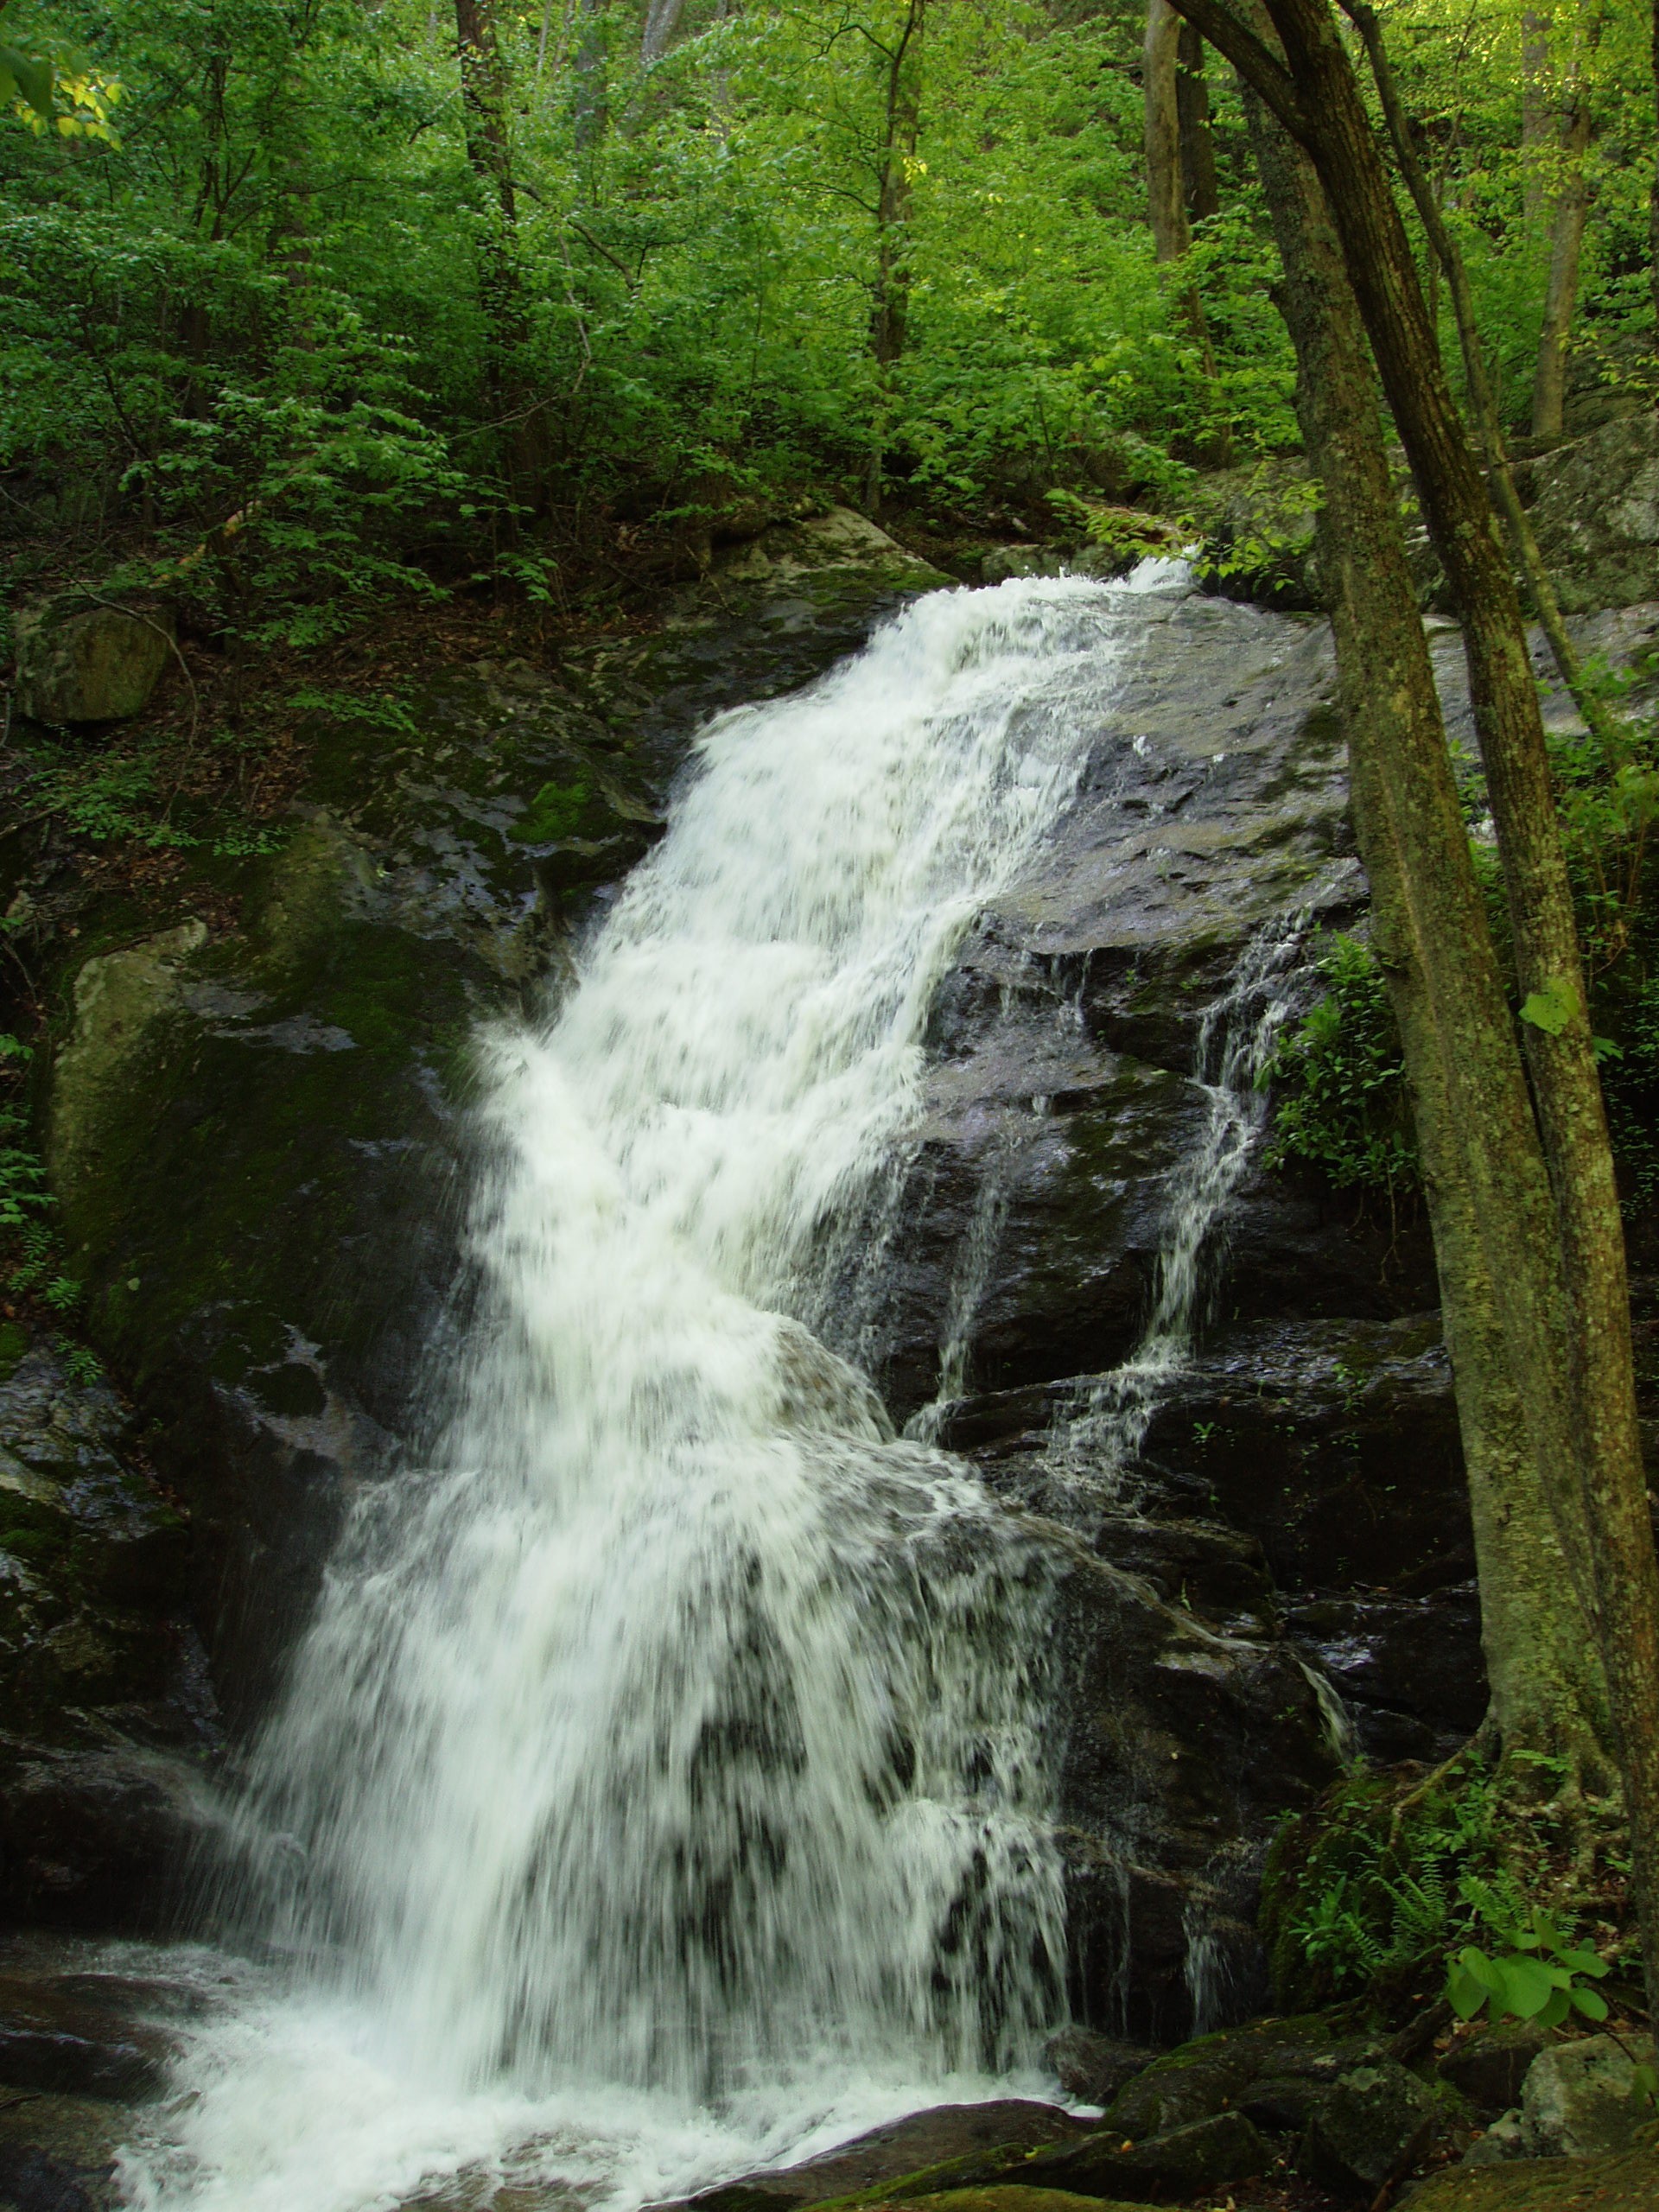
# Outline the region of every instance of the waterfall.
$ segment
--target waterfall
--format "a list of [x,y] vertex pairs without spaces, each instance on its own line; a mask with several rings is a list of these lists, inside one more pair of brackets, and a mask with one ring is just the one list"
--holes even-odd
[[859,1217],[918,1125],[928,1003],[978,908],[1013,880],[1067,804],[1141,626],[1134,594],[1179,581],[1166,563],[1116,588],[1068,578],[931,595],[805,693],[722,716],[704,733],[666,836],[589,947],[562,1009],[489,1036],[474,1240],[485,1306],[433,1465],[406,1469],[360,1499],[231,1817],[235,1912],[262,1954],[181,2063],[175,2100],[122,2169],[136,2203],[224,2212],[344,2212],[431,2196],[444,2174],[568,2183],[584,2197],[635,2203],[947,2094],[976,2095],[1033,2056],[1057,2010],[1063,1919],[1044,1720],[1047,1585],[1039,1557],[961,1462],[895,1435],[868,1383],[809,1332],[840,1224]]
[[1193,1077],[1205,1100],[1205,1121],[1198,1141],[1175,1164],[1162,1239],[1155,1263],[1151,1312],[1137,1346],[1119,1367],[1095,1379],[1058,1419],[1050,1438],[1050,1457],[1057,1472],[1133,1510],[1127,1484],[1161,1391],[1185,1365],[1199,1319],[1205,1274],[1230,1200],[1250,1165],[1264,1128],[1268,1101],[1256,1086],[1291,1010],[1307,923],[1303,914],[1268,921],[1246,942],[1227,985],[1201,1016]]

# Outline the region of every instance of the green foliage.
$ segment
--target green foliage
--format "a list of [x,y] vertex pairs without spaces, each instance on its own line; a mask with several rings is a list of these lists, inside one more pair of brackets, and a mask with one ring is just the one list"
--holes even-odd
[[1242,494],[1241,506],[1249,518],[1249,527],[1239,531],[1224,524],[1195,568],[1198,575],[1220,579],[1246,577],[1269,580],[1306,551],[1313,516],[1322,503],[1322,487],[1315,478],[1274,468],[1263,461],[1251,471]]
[[1394,1996],[1421,1983],[1453,1948],[1531,1922],[1529,1893],[1546,1879],[1546,1850],[1529,1816],[1519,1812],[1504,1780],[1466,1754],[1416,1790],[1361,1769],[1334,1787],[1314,1813],[1288,1819],[1273,1847],[1265,1887],[1262,1926],[1268,1945],[1277,2000],[1287,2010],[1299,2010],[1357,1993]]
[[1257,1080],[1274,1091],[1274,1155],[1278,1161],[1300,1160],[1321,1169],[1335,1186],[1385,1194],[1392,1205],[1416,1184],[1416,1149],[1401,1047],[1383,976],[1368,946],[1349,937],[1337,936],[1317,963],[1326,989],[1302,1021],[1285,1037]]
[[1535,2019],[1544,2027],[1559,2026],[1574,2011],[1592,2022],[1605,2022],[1610,2011],[1605,1997],[1586,1983],[1605,1979],[1610,1968],[1596,1952],[1580,1944],[1553,1915],[1535,1905],[1524,1916],[1515,1914],[1507,1899],[1475,1875],[1465,1874],[1459,1885],[1459,1897],[1474,1910],[1497,1948],[1465,1945],[1449,1965],[1444,1994],[1454,2012],[1465,2021],[1488,2009],[1492,2018]]
[[[44,1165],[29,1141],[25,1115],[15,1103],[0,1103],[0,1279],[12,1295],[32,1295],[56,1313],[67,1313],[79,1303],[81,1286],[61,1270],[61,1248],[50,1218],[54,1202],[47,1188]],[[12,1071],[29,1060],[30,1050],[12,1035],[0,1036],[0,1058]]]

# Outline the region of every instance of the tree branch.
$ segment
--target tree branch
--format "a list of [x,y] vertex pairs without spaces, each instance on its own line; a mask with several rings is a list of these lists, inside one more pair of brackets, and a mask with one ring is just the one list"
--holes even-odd
[[1234,66],[1281,124],[1300,143],[1306,143],[1310,130],[1291,73],[1255,33],[1222,0],[1171,0],[1171,5]]

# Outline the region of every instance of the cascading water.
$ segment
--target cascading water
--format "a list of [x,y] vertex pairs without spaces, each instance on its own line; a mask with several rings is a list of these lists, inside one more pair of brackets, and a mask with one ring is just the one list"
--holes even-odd
[[1193,1072],[1205,1101],[1205,1123],[1198,1144],[1176,1166],[1155,1272],[1151,1313],[1135,1351],[1120,1367],[1095,1380],[1077,1404],[1067,1410],[1052,1433],[1051,1455],[1057,1467],[1081,1474],[1091,1493],[1110,1495],[1116,1507],[1135,1507],[1125,1488],[1161,1391],[1185,1363],[1199,1315],[1205,1260],[1229,1204],[1252,1160],[1264,1127],[1268,1101],[1255,1086],[1292,1008],[1294,976],[1300,965],[1306,924],[1300,915],[1266,925],[1246,944],[1225,990],[1204,1011]]
[[[1059,579],[925,599],[808,693],[712,725],[666,841],[630,884],[556,1020],[490,1042],[489,1157],[474,1225],[487,1307],[437,1465],[405,1473],[361,1503],[232,1816],[237,1913],[276,1960],[187,2056],[163,2131],[124,2162],[134,2202],[227,2212],[336,2212],[408,2199],[445,2174],[566,2180],[578,2195],[637,2202],[948,2094],[986,2094],[990,2073],[1027,2063],[1055,2012],[1062,1916],[1042,1728],[1046,1584],[1033,1553],[959,1462],[894,1435],[868,1385],[807,1332],[838,1221],[860,1213],[919,1118],[923,1030],[931,995],[977,907],[1011,880],[1066,804],[1140,625],[1128,589]],[[1179,581],[1168,564],[1146,564],[1141,589]]]

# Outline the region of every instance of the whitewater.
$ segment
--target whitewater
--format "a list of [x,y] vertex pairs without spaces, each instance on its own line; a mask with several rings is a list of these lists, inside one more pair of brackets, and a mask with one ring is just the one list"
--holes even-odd
[[721,716],[702,733],[662,842],[628,882],[556,1007],[488,1034],[469,1241],[481,1294],[461,1372],[442,1378],[442,1445],[359,1501],[282,1694],[227,1802],[212,1898],[223,1942],[176,1955],[207,2005],[151,2128],[123,2154],[122,2186],[143,2212],[324,2212],[488,2204],[498,2190],[626,2208],[818,2147],[919,2105],[1041,2088],[1040,2042],[1064,2012],[1062,1876],[1050,1826],[1058,1748],[1046,1721],[1050,1588],[1040,1555],[959,1460],[895,1433],[869,1382],[804,1325],[823,1306],[837,1225],[855,1220],[918,1138],[930,1001],[979,911],[1017,879],[1064,811],[1144,629],[1145,594],[1180,584],[1173,563],[1147,563],[1122,587],[1061,577],[928,595],[806,691]]

